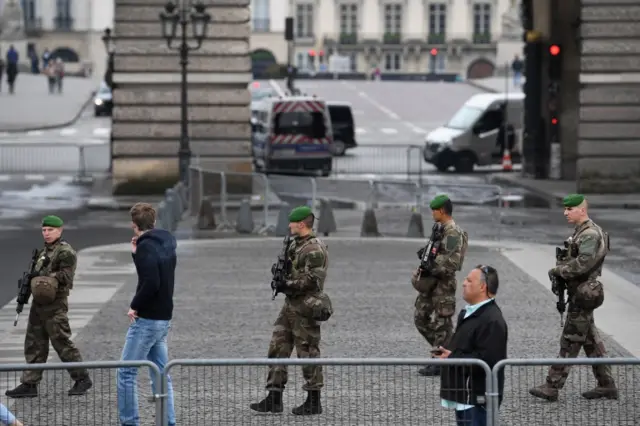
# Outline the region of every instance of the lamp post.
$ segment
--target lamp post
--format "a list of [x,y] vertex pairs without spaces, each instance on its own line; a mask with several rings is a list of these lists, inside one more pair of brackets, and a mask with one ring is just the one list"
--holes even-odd
[[115,45],[113,40],[112,33],[110,28],[106,28],[102,37],[103,42],[108,55],[107,66],[104,77],[105,82],[113,91],[113,81],[114,63],[114,59]]
[[[200,1],[193,4],[191,0],[181,1],[179,8],[174,2],[170,1],[165,5],[164,10],[160,15],[162,26],[162,36],[166,39],[168,48],[178,50],[180,58],[181,74],[181,124],[180,141],[178,154],[179,162],[179,174],[181,183],[188,184],[188,170],[190,165],[191,155],[188,127],[188,100],[187,69],[189,52],[200,48],[207,33],[207,29],[211,16],[205,12],[205,5]],[[188,27],[191,23],[193,37],[196,42],[195,46],[189,45],[188,34]],[[173,41],[177,38],[178,26],[180,27],[180,40],[175,47]]]

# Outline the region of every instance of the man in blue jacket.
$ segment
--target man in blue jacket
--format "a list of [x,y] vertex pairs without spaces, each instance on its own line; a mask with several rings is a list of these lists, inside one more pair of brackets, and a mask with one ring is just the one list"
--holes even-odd
[[[153,207],[146,203],[137,203],[130,211],[134,236],[132,240],[132,255],[138,276],[138,284],[128,312],[130,323],[122,353],[122,361],[150,360],[163,372],[168,361],[168,352],[167,337],[171,326],[176,262],[176,240],[170,232],[160,229],[155,229],[156,213]],[[118,373],[118,405],[121,426],[139,426],[139,419],[136,380],[138,368],[119,368]],[[168,425],[175,425],[174,403],[172,382],[169,376],[168,381]],[[158,378],[152,375],[152,389],[154,394],[160,393]]]

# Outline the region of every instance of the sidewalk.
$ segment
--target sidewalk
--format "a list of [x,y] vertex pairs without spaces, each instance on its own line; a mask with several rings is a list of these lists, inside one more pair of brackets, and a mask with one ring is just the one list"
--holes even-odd
[[[517,173],[499,173],[488,176],[489,183],[500,185],[520,187],[542,198],[546,199],[552,204],[556,204],[560,205],[562,199],[568,194],[576,192],[576,182],[564,180],[540,180],[524,177]],[[640,194],[633,193],[629,194],[586,194],[591,208],[608,209],[640,209]]]
[[[503,93],[507,91],[512,92],[522,92],[522,87],[514,87],[512,77],[503,77],[490,77],[482,79],[469,79],[465,81],[468,84],[479,89],[489,92],[499,93]],[[522,84],[524,84],[525,78],[522,79]]]
[[96,79],[89,78],[69,77],[63,79],[63,94],[49,94],[46,76],[21,73],[17,77],[14,95],[9,95],[7,84],[3,80],[0,95],[0,132],[18,132],[68,126],[77,119],[86,106],[90,103],[99,83]]

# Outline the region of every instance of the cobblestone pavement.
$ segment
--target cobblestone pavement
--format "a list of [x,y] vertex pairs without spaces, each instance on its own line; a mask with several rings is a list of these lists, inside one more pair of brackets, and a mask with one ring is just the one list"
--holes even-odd
[[[453,413],[440,408],[437,379],[419,377],[412,366],[378,367],[325,367],[324,413],[314,418],[300,419],[286,413],[303,400],[301,372],[293,368],[285,398],[287,410],[283,415],[266,416],[253,414],[247,405],[263,396],[266,372],[263,367],[177,367],[172,374],[176,398],[177,424],[184,425],[241,424],[284,424],[361,425],[404,424],[429,425],[452,424]],[[281,297],[271,302],[268,270],[280,246],[279,238],[261,241],[242,240],[185,244],[181,249],[177,279],[174,326],[169,341],[171,358],[252,358],[265,356],[274,321],[282,302]],[[413,327],[413,302],[416,294],[408,282],[409,274],[416,265],[418,243],[387,240],[345,241],[327,238],[332,264],[326,287],[334,302],[335,316],[323,326],[322,357],[426,357],[429,348]],[[618,401],[585,401],[579,393],[595,385],[590,370],[580,366],[574,369],[558,403],[545,405],[528,396],[527,389],[544,381],[544,368],[508,369],[502,420],[504,425],[637,425],[640,421],[637,404],[640,400],[633,392],[640,384],[630,370],[614,369],[622,395]],[[470,246],[460,279],[478,262],[498,267],[502,279],[498,300],[510,327],[509,357],[514,358],[556,357],[560,328],[553,295],[493,249]],[[38,399],[17,402],[13,408],[27,425],[116,424],[115,372],[95,372],[95,388],[85,397],[70,399],[66,394],[68,376],[65,372],[49,375],[41,387],[42,396]],[[126,310],[134,289],[132,281],[123,287],[79,335],[76,340],[86,360],[118,360],[127,326]],[[153,406],[144,399],[150,394],[147,376],[143,371],[139,381],[142,425],[153,425]],[[605,335],[605,343],[611,356],[618,357],[630,355]],[[128,262],[128,253],[123,253],[117,261]],[[459,298],[458,309],[464,305]]]

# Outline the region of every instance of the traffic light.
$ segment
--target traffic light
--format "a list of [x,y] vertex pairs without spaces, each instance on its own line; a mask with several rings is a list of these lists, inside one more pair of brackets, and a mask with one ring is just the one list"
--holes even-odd
[[548,75],[550,79],[555,80],[561,80],[562,76],[562,47],[558,44],[551,44],[549,47],[549,64]]
[[312,49],[308,51],[308,61],[310,66],[313,67],[315,66],[315,62],[316,52]]
[[318,51],[318,54],[319,62],[322,63],[324,62],[324,55],[325,55],[323,50],[319,50],[321,51]]
[[434,57],[438,55],[438,49],[436,48],[432,48],[430,51],[430,55]]

